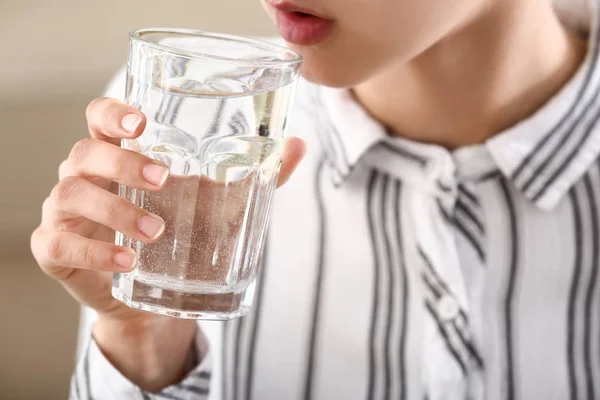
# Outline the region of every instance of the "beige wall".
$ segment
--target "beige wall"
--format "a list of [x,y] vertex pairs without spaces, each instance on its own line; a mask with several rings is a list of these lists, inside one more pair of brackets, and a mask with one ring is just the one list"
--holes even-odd
[[44,400],[65,399],[74,350],[77,308],[63,290],[40,273],[29,254],[29,235],[38,222],[41,203],[55,182],[57,165],[68,153],[73,142],[86,134],[83,112],[88,101],[99,94],[107,80],[126,59],[127,31],[148,26],[173,26],[251,35],[271,35],[273,31],[257,0],[172,0],[168,1],[146,0],[0,0],[0,36],[2,40],[0,56],[0,130],[1,139],[0,176],[2,182],[0,200],[0,355],[0,398],[13,400],[26,399]]

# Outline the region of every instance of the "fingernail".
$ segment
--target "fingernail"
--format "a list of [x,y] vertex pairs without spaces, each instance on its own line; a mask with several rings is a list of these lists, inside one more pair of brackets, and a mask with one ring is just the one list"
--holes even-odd
[[135,255],[129,252],[123,251],[118,253],[114,256],[114,262],[120,266],[127,270],[131,270],[135,267],[136,263],[137,260]]
[[168,168],[157,164],[148,164],[142,169],[142,174],[145,180],[152,184],[156,186],[161,186],[166,180],[168,176],[169,172]]
[[165,226],[163,220],[156,216],[141,216],[138,221],[138,227],[143,234],[149,238],[154,239],[158,237],[163,231]]
[[139,126],[142,121],[142,117],[137,114],[128,114],[124,117],[123,118],[121,122],[122,127],[127,131],[131,133],[134,133]]

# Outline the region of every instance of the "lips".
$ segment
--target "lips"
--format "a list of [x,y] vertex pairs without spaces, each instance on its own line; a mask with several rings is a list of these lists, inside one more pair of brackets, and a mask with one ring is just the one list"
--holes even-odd
[[314,12],[310,10],[302,8],[291,3],[267,1],[270,6],[274,8],[276,25],[281,36],[288,42],[299,45],[314,45],[325,40],[330,32],[332,21],[318,15]]

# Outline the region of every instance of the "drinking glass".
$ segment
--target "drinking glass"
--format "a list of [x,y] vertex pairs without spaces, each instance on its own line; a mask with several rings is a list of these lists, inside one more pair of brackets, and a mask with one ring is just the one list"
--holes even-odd
[[144,134],[134,140],[122,140],[122,147],[145,155],[166,164],[171,172],[161,191],[142,191],[120,184],[119,194],[138,206],[163,218],[166,229],[155,243],[147,244],[117,233],[115,243],[136,250],[139,260],[133,272],[113,274],[112,295],[132,308],[181,318],[227,320],[246,314],[252,305],[257,271],[261,262],[273,193],[277,182],[286,121],[293,97],[302,59],[298,53],[271,43],[235,36],[180,29],[145,29],[131,33],[127,70],[126,102],[142,111],[148,119]]

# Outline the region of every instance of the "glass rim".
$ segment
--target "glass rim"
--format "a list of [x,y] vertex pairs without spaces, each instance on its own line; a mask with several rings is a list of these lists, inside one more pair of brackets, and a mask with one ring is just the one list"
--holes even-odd
[[[302,63],[303,59],[301,54],[284,46],[272,43],[265,40],[230,34],[210,32],[200,30],[180,28],[145,28],[131,31],[129,34],[129,39],[141,42],[148,46],[179,56],[194,58],[203,58],[245,65],[268,66],[293,65]],[[204,53],[200,51],[195,51],[185,50],[172,46],[160,44],[143,38],[142,35],[150,33],[179,34],[221,40],[227,40],[257,47],[267,51],[282,53],[282,52],[291,54],[294,57],[288,60],[284,59],[278,60],[262,60],[242,59],[213,54]]]

